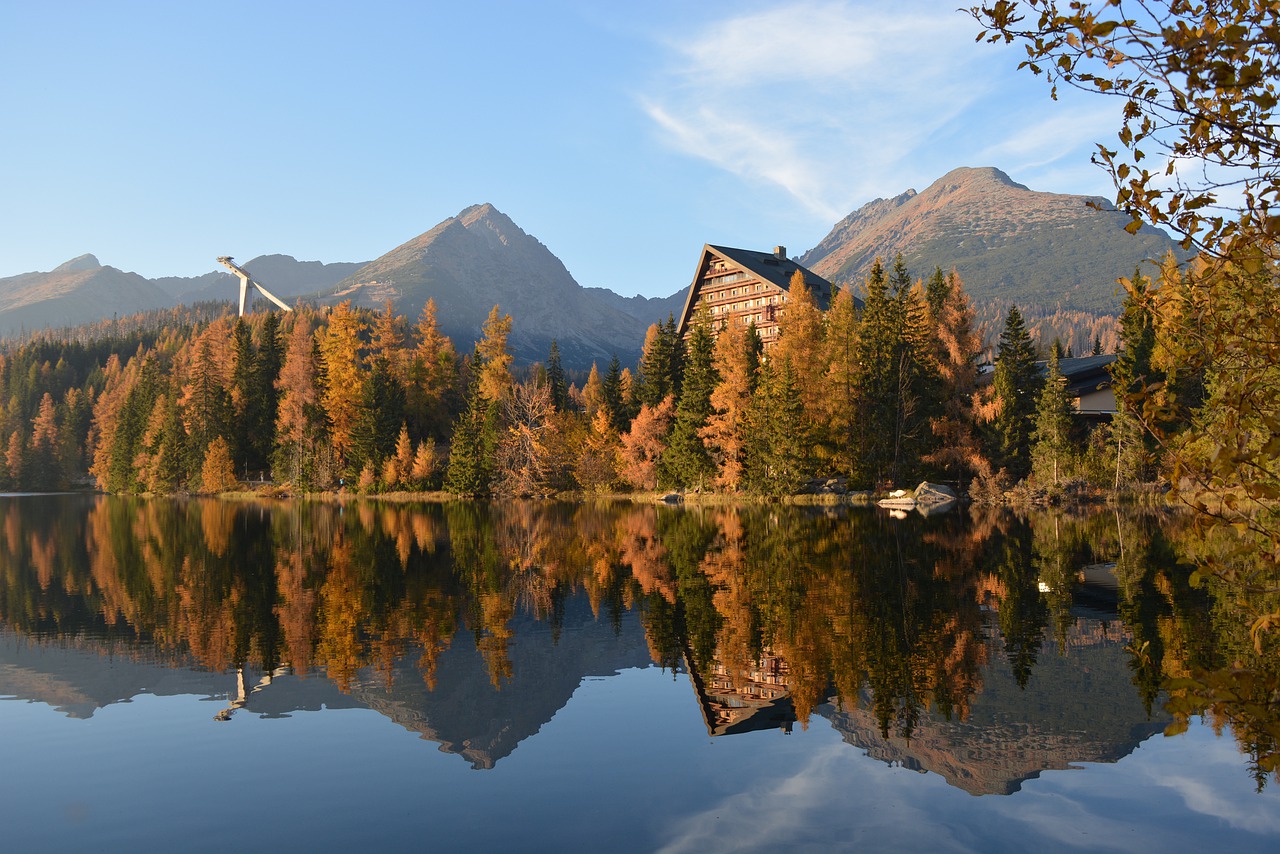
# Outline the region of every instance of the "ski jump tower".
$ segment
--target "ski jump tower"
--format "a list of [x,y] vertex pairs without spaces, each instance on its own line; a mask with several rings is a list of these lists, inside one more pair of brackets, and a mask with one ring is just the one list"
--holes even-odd
[[239,308],[239,315],[243,316],[245,312],[246,297],[249,289],[252,286],[286,312],[291,310],[289,306],[252,278],[249,273],[234,263],[232,256],[220,256],[216,260],[227,268],[240,279]]

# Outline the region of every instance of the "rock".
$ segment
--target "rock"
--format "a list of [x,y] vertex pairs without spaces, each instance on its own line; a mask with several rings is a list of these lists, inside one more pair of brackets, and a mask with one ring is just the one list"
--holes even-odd
[[924,505],[937,505],[956,501],[957,495],[952,489],[944,485],[922,482],[916,489],[913,496],[917,504]]
[[683,502],[683,497],[678,493],[672,492],[661,496],[658,500],[663,503],[670,504],[679,504]]

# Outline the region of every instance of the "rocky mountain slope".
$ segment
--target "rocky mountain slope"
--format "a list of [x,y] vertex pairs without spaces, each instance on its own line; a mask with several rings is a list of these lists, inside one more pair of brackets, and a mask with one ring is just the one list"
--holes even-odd
[[633,364],[638,357],[648,325],[659,317],[640,320],[579,285],[557,257],[490,204],[471,206],[358,270],[322,298],[331,303],[351,299],[354,304],[380,308],[390,298],[397,312],[415,321],[429,297],[435,300],[441,326],[464,353],[479,336],[481,326],[494,304],[514,319],[509,347],[518,361],[544,360],[552,340],[557,340],[566,367],[589,367],[594,360],[603,368],[616,352],[623,364]]
[[154,283],[140,275],[101,265],[95,256],[87,254],[71,260],[48,272],[36,272],[0,279],[0,335],[15,335],[24,330],[69,326],[173,305],[173,299]]
[[1132,236],[1123,229],[1130,219],[1102,198],[1032,191],[995,168],[956,168],[919,193],[911,189],[893,198],[873,200],[844,218],[819,244],[799,258],[801,263],[835,283],[861,283],[876,256],[889,264],[900,251],[909,270],[917,277],[928,276],[935,267],[956,268],[975,301],[995,300],[1050,312],[1058,308],[1114,313],[1121,300],[1115,280],[1149,259],[1159,259],[1177,247],[1165,233],[1147,227]]

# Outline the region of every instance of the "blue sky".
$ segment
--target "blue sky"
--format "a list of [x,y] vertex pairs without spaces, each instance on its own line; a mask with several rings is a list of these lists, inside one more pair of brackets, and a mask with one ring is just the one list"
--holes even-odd
[[978,26],[952,2],[588,2],[577,0],[526,2],[78,2],[0,0],[0,277],[47,269],[87,251],[109,265],[150,276],[199,274],[218,269],[215,256],[281,253],[324,262],[371,260],[473,203],[490,202],[551,249],[581,284],[659,297],[686,287],[705,242],[803,252],[817,243],[838,219],[869,200],[923,187],[956,166],[997,166],[1031,189],[1113,196],[1108,178],[1088,161],[1096,142],[1114,142],[1118,104],[1072,93],[1051,102],[1046,83],[1016,69],[1018,49],[975,43]]

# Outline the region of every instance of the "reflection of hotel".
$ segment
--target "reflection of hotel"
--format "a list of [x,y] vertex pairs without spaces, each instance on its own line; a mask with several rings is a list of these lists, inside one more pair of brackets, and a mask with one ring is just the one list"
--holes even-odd
[[790,733],[797,716],[785,685],[789,667],[782,657],[766,652],[758,662],[748,669],[731,668],[717,661],[705,674],[693,665],[692,657],[686,653],[685,661],[708,732],[712,737],[773,729]]

